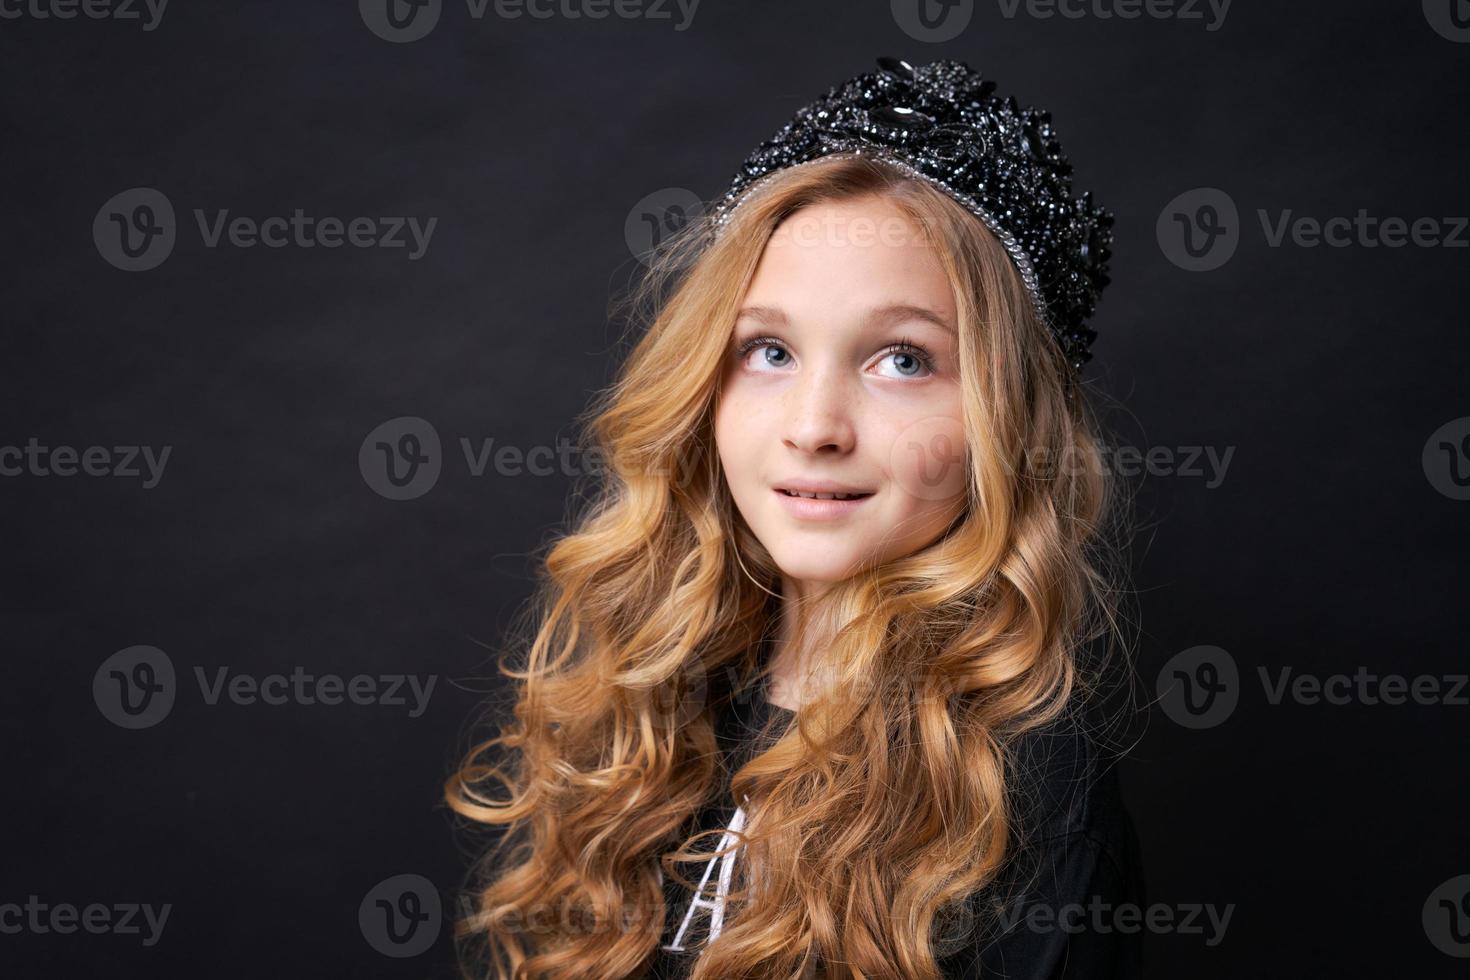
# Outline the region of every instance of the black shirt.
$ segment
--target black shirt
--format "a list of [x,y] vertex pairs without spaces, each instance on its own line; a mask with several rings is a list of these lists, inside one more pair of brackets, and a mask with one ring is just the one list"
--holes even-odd
[[[950,980],[1132,980],[1140,975],[1138,915],[1119,914],[1119,908],[1143,908],[1143,890],[1136,835],[1120,799],[1115,773],[1075,720],[1064,720],[1020,738],[1012,750],[1018,839],[997,882],[971,898],[971,907],[981,912],[970,929],[958,929],[951,946],[936,952],[942,975]],[[649,978],[667,980],[686,978],[702,945],[722,928],[723,908],[720,899],[693,901],[690,891],[672,878],[664,877],[668,916]],[[716,734],[727,778],[756,752],[773,743],[795,717],[792,711],[769,703],[761,683],[733,695],[716,719]],[[744,811],[729,798],[728,783],[722,795],[693,816],[690,831],[740,826]],[[730,857],[712,859],[706,865],[680,864],[681,873],[705,884],[705,895],[719,895],[723,863],[740,859],[738,850]],[[734,841],[710,835],[700,849],[711,852]],[[768,722],[776,727],[762,741],[755,737]]]

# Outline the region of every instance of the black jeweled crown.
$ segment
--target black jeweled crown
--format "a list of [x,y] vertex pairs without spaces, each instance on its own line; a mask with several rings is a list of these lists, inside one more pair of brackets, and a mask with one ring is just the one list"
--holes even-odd
[[1050,113],[994,96],[995,84],[961,61],[940,60],[918,67],[896,58],[878,58],[879,71],[859,73],[798,110],[792,119],[748,156],[711,214],[717,235],[746,193],[778,171],[836,153],[854,153],[880,159],[946,192],[983,221],[1009,252],[1039,315],[1051,329],[1072,367],[1079,370],[1088,359],[1096,332],[1084,326],[1108,281],[1107,264],[1113,241],[1113,214],[1093,204],[1090,193],[1071,197],[1070,167],[1052,127]]

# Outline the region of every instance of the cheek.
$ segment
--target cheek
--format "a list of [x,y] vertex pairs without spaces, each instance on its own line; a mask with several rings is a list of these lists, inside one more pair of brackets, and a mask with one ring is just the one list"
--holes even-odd
[[747,475],[753,452],[758,447],[760,424],[755,405],[750,404],[737,392],[725,392],[716,407],[714,415],[714,436],[717,454],[726,470],[727,480],[734,484]]
[[916,503],[936,503],[955,500],[963,495],[968,482],[968,460],[963,423],[959,418],[944,414],[935,414],[914,419],[893,430],[887,445],[887,467],[893,484]]

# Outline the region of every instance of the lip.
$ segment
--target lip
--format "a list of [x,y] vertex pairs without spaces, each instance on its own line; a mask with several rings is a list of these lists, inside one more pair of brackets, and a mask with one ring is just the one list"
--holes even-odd
[[[846,500],[805,498],[788,495],[783,489],[773,487],[772,491],[789,514],[799,519],[815,521],[832,521],[844,519],[871,499],[874,494],[870,493],[864,497]],[[799,487],[810,492],[860,492],[838,488],[830,490],[824,489],[809,490],[805,487]]]

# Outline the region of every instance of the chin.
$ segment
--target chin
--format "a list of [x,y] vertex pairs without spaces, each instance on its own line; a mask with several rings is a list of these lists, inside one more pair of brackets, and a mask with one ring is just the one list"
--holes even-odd
[[822,555],[820,561],[813,561],[813,555],[773,555],[779,568],[787,577],[799,581],[826,584],[834,584],[850,578],[855,572],[860,562],[856,560],[845,562],[834,561],[832,555]]

